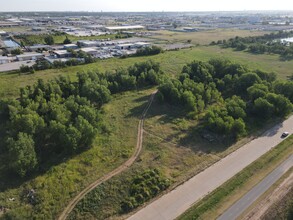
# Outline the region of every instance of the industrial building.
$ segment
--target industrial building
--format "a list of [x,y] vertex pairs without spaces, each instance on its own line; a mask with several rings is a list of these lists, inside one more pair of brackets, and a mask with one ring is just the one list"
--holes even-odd
[[75,44],[65,44],[64,47],[64,49],[76,49],[79,47]]
[[131,43],[127,44],[119,44],[115,46],[115,48],[120,50],[131,49],[135,48],[135,44],[129,44]]
[[2,30],[0,30],[0,36],[8,36],[7,32],[6,32]]
[[27,49],[31,51],[32,51],[43,50],[41,51],[46,50],[52,50],[52,47],[50,45],[38,44],[39,45],[28,46]]
[[85,40],[78,40],[80,41],[76,41],[78,42],[76,43],[82,47],[94,47],[99,45],[99,42],[95,41]]
[[90,55],[95,56],[97,55],[98,51],[97,49],[93,48],[81,48],[80,50]]
[[134,43],[135,47],[138,48],[148,47],[152,45],[151,44],[146,42],[138,42]]
[[145,29],[145,27],[140,25],[134,25],[132,26],[115,26],[105,27],[105,30],[111,32],[123,31],[134,30],[138,30]]
[[59,58],[65,58],[73,56],[72,55],[72,53],[67,51],[68,50],[54,50],[56,51],[52,51],[53,55]]
[[36,60],[44,57],[44,55],[39,53],[25,53],[27,54],[17,55],[16,58],[18,61],[21,61]]
[[6,56],[0,56],[0,64],[10,63],[8,62],[10,62],[10,58]]

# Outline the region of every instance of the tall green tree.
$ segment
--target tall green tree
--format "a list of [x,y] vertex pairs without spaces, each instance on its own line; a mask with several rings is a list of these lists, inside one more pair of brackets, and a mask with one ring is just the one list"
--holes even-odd
[[54,43],[54,39],[52,35],[46,35],[44,39],[45,43],[49,45],[53,45]]
[[9,151],[10,168],[20,176],[23,177],[27,175],[36,168],[38,162],[34,148],[34,142],[32,136],[25,133],[19,132],[16,139],[12,138],[8,138],[7,142]]

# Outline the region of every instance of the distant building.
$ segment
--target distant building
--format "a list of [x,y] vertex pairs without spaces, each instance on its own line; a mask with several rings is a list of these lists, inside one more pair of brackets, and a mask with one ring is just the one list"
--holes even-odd
[[195,32],[199,30],[197,28],[189,27],[183,27],[183,30],[187,32]]
[[10,22],[0,21],[0,27],[8,27],[19,26],[19,24],[17,23]]
[[99,42],[95,41],[84,40],[80,40],[76,42],[78,43],[77,44],[81,46],[82,47],[92,47],[100,45],[99,44]]
[[7,36],[8,35],[7,32],[0,30],[0,36]]
[[79,47],[75,44],[66,44],[65,46],[64,44],[64,49],[76,49]]
[[10,58],[6,56],[0,56],[0,64],[10,63],[8,62],[10,62]]
[[140,48],[147,47],[151,46],[151,44],[146,42],[136,42],[135,44],[134,42],[134,46],[137,48]]
[[39,45],[27,46],[27,47],[30,51],[45,50],[52,50],[52,47],[50,45],[38,44]]
[[115,48],[120,50],[131,49],[135,48],[135,44],[119,44],[115,46]]
[[281,39],[281,43],[285,45],[290,46],[292,43],[293,45],[293,37],[291,38],[289,38]]
[[32,27],[32,31],[42,31],[47,30],[43,27]]
[[72,53],[67,51],[68,50],[55,50],[54,52],[53,50],[53,55],[59,58],[67,58],[72,56]]
[[136,25],[132,26],[115,26],[105,27],[105,30],[108,31],[113,32],[117,31],[121,31],[136,30],[145,29],[145,27],[140,25]]
[[90,55],[94,56],[98,54],[98,50],[94,48],[81,48],[80,50]]
[[16,42],[12,40],[3,40],[4,46],[8,51],[9,49],[9,51],[20,47],[20,45]]
[[21,61],[36,60],[42,58],[44,58],[44,55],[39,53],[25,53],[27,54],[17,55],[16,58],[18,61]]

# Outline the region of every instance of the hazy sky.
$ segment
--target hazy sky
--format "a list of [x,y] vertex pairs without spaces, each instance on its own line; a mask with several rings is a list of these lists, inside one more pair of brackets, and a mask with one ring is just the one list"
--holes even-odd
[[212,11],[255,10],[293,10],[293,0],[278,1],[266,0],[213,0],[1,0],[1,4],[0,11]]

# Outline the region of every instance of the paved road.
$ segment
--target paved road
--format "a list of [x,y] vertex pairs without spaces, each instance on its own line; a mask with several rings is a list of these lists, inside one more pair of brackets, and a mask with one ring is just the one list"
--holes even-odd
[[293,115],[290,118],[268,130],[262,135],[259,138],[255,139],[216,163],[178,187],[142,209],[129,218],[129,220],[169,220],[174,219],[177,217],[202,198],[210,192],[217,188],[244,168],[274,147],[282,141],[281,135],[284,131],[293,132]]
[[293,165],[293,155],[292,155],[285,161],[266,177],[258,184],[254,187],[246,194],[239,200],[223,213],[217,220],[233,220],[240,216],[247,208],[251,205],[266,191],[277,181],[281,178],[282,175],[286,173]]
[[135,161],[138,157],[142,149],[143,134],[143,130],[144,120],[147,113],[153,101],[155,95],[157,91],[154,91],[151,95],[147,105],[145,108],[139,121],[138,127],[138,131],[137,142],[134,154],[124,163],[118,167],[114,170],[102,177],[98,179],[91,184],[89,185],[83,190],[75,197],[71,200],[67,206],[62,212],[59,217],[58,220],[65,220],[69,214],[74,208],[81,199],[85,197],[86,193],[87,194],[101,184],[114,176],[119,174],[125,170],[135,162]]
[[15,61],[17,62],[12,62],[4,64],[1,64],[0,67],[0,72],[5,72],[15,70],[19,70],[19,69],[21,65],[31,66],[36,63],[34,62],[36,61],[30,61],[28,64],[28,61]]

